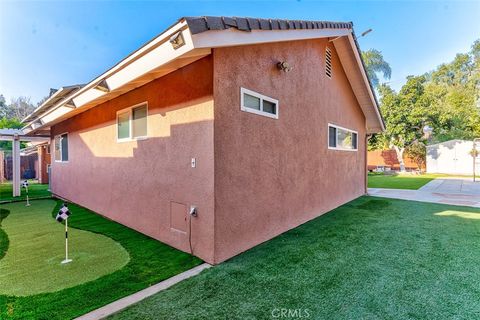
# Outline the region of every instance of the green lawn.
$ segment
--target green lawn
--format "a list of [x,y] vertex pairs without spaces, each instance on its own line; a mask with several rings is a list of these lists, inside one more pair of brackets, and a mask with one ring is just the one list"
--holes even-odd
[[371,174],[371,172],[368,176],[368,188],[378,188],[401,189],[409,189],[416,190],[420,188],[429,182],[437,178],[446,175],[432,174],[413,175],[407,174],[390,175],[376,174]]
[[[29,180],[29,185],[28,189],[29,193],[29,199],[42,198],[46,198],[51,197],[51,193],[48,190],[48,184],[40,184],[35,180]],[[21,188],[21,196],[17,197],[12,196],[12,182],[8,182],[0,184],[0,202],[12,201],[21,201],[26,199],[26,193],[24,188]]]
[[278,319],[282,309],[290,309],[291,314],[308,314],[310,319],[478,319],[480,314],[480,209],[370,197],[362,197],[248,251],[152,297],[112,317],[118,319]]
[[95,214],[88,210],[75,205],[69,205],[72,215],[69,219],[69,230],[72,263],[64,265],[59,264],[63,259],[64,227],[53,219],[62,202],[53,200],[34,200],[29,208],[22,202],[2,204],[0,212],[0,307],[0,319],[68,319],[73,318],[149,286],[200,264],[200,260],[170,247],[124,226]]

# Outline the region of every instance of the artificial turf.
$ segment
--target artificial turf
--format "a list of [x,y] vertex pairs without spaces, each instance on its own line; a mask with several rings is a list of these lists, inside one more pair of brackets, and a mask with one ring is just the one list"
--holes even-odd
[[22,201],[7,205],[11,215],[2,223],[2,230],[7,234],[10,244],[7,255],[0,262],[0,294],[7,295],[28,296],[40,293],[57,291],[93,280],[122,268],[129,260],[129,254],[121,245],[110,238],[100,234],[73,228],[69,229],[69,257],[74,262],[64,265],[60,263],[65,257],[65,230],[63,225],[52,219],[51,214],[56,205],[55,201],[34,202],[34,206],[26,207]]
[[416,190],[420,188],[429,182],[441,176],[437,174],[423,174],[419,175],[403,174],[390,175],[376,174],[368,174],[368,188],[377,188],[400,189],[409,189]]
[[[191,268],[201,263],[199,259],[170,247],[122,225],[102,217],[84,208],[71,204],[69,206],[72,213],[69,219],[69,227],[83,230],[108,237],[125,249],[130,258],[127,264],[118,270],[94,280],[68,288],[53,292],[22,296],[0,294],[0,319],[69,319],[79,316],[127,295],[131,294]],[[0,234],[0,258],[2,251],[8,250],[3,259],[7,259],[15,237],[5,240],[1,233],[8,236],[8,228],[6,234],[4,228],[10,218],[14,216],[16,207],[23,203],[2,204],[2,216],[9,215],[2,220]],[[62,202],[53,200],[35,200],[29,209],[39,211],[38,214],[47,214],[53,219]],[[30,228],[28,232],[37,232],[39,237],[34,237],[35,241],[41,241],[43,225],[39,222],[37,228]],[[56,249],[52,247],[52,258],[59,259]],[[17,265],[28,273],[28,266]],[[60,230],[60,244],[65,241]],[[28,261],[16,260],[17,264],[28,263]],[[71,272],[81,273],[85,271],[77,269]],[[72,232],[71,241],[75,241]],[[62,274],[62,278],[70,275]],[[48,207],[50,211],[44,212]],[[76,263],[75,259],[72,264]]]
[[[26,200],[26,190],[23,188],[21,188],[21,195],[17,197],[13,197],[12,192],[12,182],[0,183],[0,203],[4,202],[15,201],[21,201]],[[48,184],[40,184],[34,180],[29,180],[28,193],[30,199],[46,198],[51,197],[51,193],[48,189]]]
[[480,209],[371,197],[361,197],[297,228],[293,229],[226,262],[205,271],[147,299],[110,318],[117,319],[253,319],[298,318],[325,319],[478,319],[480,314],[480,233]]

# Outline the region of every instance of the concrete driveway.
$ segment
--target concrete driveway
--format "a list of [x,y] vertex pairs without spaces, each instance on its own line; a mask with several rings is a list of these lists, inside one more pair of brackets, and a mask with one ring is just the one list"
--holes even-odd
[[471,178],[442,178],[433,180],[417,190],[384,189],[378,188],[369,188],[368,193],[373,196],[419,201],[456,205],[476,207],[480,208],[480,182],[473,182]]

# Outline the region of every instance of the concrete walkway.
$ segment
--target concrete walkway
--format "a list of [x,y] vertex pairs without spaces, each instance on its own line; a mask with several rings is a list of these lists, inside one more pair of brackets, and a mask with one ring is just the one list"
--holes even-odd
[[473,182],[471,178],[442,178],[433,180],[417,190],[388,189],[376,188],[369,188],[368,191],[369,195],[383,197],[418,201],[438,203],[455,205],[476,207],[480,208],[480,182]]
[[200,265],[163,281],[131,295],[120,299],[105,306],[88,313],[75,319],[76,320],[95,320],[102,319],[120,311],[144,299],[170,287],[186,279],[197,275],[204,270],[212,266],[208,264],[204,263]]

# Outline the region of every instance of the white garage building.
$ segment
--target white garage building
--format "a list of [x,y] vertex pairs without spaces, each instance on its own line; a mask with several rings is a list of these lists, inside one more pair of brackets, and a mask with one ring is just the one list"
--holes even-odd
[[[451,140],[444,142],[427,146],[426,163],[426,168],[428,173],[439,173],[465,175],[473,175],[473,159],[472,155],[473,145],[473,141],[459,140]],[[480,174],[480,157],[476,157],[476,175]],[[477,150],[480,150],[480,145],[477,144]]]

